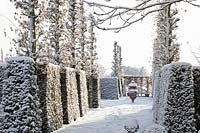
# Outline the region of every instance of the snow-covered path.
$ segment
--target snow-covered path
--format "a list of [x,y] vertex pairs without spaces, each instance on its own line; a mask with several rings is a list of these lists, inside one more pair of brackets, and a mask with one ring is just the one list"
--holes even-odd
[[54,133],[127,133],[125,129],[124,128],[125,123],[126,123],[131,120],[136,119],[137,119],[139,123],[140,129],[143,129],[148,126],[152,124],[152,98],[142,97],[137,97],[135,101],[135,103],[131,103],[131,101],[128,97],[124,97],[119,100],[102,100],[101,102],[101,106],[103,107],[96,109],[90,109],[88,113],[83,117],[80,118],[76,121],[68,125],[64,125],[61,129],[58,130]]

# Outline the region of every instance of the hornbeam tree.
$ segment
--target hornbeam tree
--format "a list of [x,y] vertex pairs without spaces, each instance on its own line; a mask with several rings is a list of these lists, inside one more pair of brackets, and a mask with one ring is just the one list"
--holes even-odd
[[67,23],[66,23],[69,35],[68,39],[71,51],[71,62],[70,64],[72,68],[75,68],[76,66],[76,42],[75,38],[76,40],[75,36],[76,37],[75,33],[76,27],[77,13],[76,11],[78,10],[77,5],[77,0],[68,0],[67,2],[68,8],[67,21],[68,19]]
[[87,20],[85,14],[83,2],[84,1],[80,0],[78,2],[77,0],[76,7],[76,21],[75,19],[76,26],[74,35],[76,39],[75,40],[75,45],[76,43],[75,47],[76,59],[76,69],[79,70],[84,70],[86,69],[86,65],[87,59],[88,54],[87,54],[88,52],[86,48],[88,44],[87,41],[86,37],[87,27]]
[[86,70],[87,75],[96,77],[97,75],[98,77],[97,67],[96,60],[98,59],[97,57],[97,53],[96,48],[97,48],[95,44],[96,40],[95,34],[94,31],[94,27],[93,23],[91,19],[92,16],[90,14],[89,19],[88,32],[89,34],[88,39],[89,47],[88,45],[89,55],[88,61],[89,63],[89,67],[87,68],[90,68]]
[[81,32],[80,37],[80,54],[81,64],[81,68],[82,70],[86,70],[87,65],[88,67],[88,63],[87,59],[89,58],[89,54],[87,48],[88,45],[86,36],[87,28],[87,24],[86,22],[87,20],[84,14],[83,2],[81,0],[80,12],[80,16],[81,14],[80,19],[81,17],[80,22],[81,22],[80,25],[80,34]]
[[29,56],[36,60],[37,56],[37,44],[39,43],[39,39],[40,37],[43,33],[43,28],[41,24],[45,17],[43,9],[44,9],[44,1],[34,0],[17,0],[19,1],[13,0],[9,0],[14,3],[16,9],[17,9],[15,13],[15,19],[18,23],[19,26],[15,31],[18,37],[16,38],[18,39],[13,39],[16,47],[16,50],[17,54]]
[[118,45],[117,44],[116,40],[114,43],[114,48],[113,53],[114,53],[113,57],[114,61],[112,62],[113,64],[112,68],[113,72],[112,71],[112,76],[117,76],[115,77],[121,78],[122,72],[122,62],[121,51],[121,47]]
[[67,20],[65,16],[67,13],[67,6],[64,0],[49,0],[48,2],[47,13],[48,19],[47,21],[49,25],[48,28],[47,32],[48,48],[48,55],[50,62],[64,66],[69,66],[70,62],[70,50],[67,41],[68,41],[67,39],[68,37],[67,30],[65,22]]
[[47,12],[48,10],[48,21],[49,25],[48,34],[49,45],[49,49],[52,49],[51,53],[48,54],[52,55],[53,60],[52,60],[54,64],[59,64],[60,60],[60,56],[59,58],[60,52],[60,37],[62,33],[60,31],[61,27],[62,28],[64,27],[60,25],[61,13],[59,9],[59,8],[61,4],[60,0],[49,0],[48,5]]
[[113,64],[112,68],[113,72],[112,71],[112,76],[116,76],[117,78],[118,74],[118,62],[119,58],[118,60],[117,46],[117,42],[115,40],[114,45],[113,53],[114,53],[113,57],[114,61],[112,62]]
[[178,26],[177,27],[177,22],[180,20],[176,16],[178,12],[177,9],[173,9],[171,4],[163,10],[158,13],[157,18],[157,28],[156,33],[157,31],[157,36],[154,42],[153,49],[153,75],[154,75],[156,71],[160,70],[161,67],[172,62],[175,62],[179,60],[179,46],[180,46],[176,39],[176,34],[175,32]]

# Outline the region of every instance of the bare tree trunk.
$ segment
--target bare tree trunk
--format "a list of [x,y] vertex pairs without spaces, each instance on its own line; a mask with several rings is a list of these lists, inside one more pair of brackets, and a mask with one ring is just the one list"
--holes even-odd
[[35,12],[35,7],[34,0],[32,0],[30,1],[34,4],[31,5],[30,17],[29,15],[30,19],[30,31],[29,29],[30,33],[30,43],[31,51],[28,50],[29,53],[27,53],[28,55],[33,57],[34,60],[36,60],[36,25],[35,27],[36,21],[35,22],[36,17]]

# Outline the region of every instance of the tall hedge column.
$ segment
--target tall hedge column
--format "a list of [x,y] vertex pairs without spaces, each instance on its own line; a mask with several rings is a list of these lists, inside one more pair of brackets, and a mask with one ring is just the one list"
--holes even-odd
[[40,115],[41,111],[39,109],[39,99],[37,95],[38,94],[38,90],[36,81],[35,68],[34,60],[28,57],[22,57],[24,56],[21,57],[15,57],[8,60],[6,68],[7,70],[7,78],[3,80],[2,99],[1,106],[0,110],[2,119],[3,120],[0,124],[0,132],[5,133],[12,132],[14,133],[19,132],[23,133],[34,132],[40,132],[41,130],[41,122]]

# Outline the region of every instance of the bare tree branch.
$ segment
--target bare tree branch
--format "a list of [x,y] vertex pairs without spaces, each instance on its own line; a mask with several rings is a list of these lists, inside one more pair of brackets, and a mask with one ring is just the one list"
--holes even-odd
[[200,5],[199,4],[191,3],[195,0],[187,0],[185,1],[193,6],[200,7]]
[[148,13],[143,14],[138,18],[130,22],[126,22],[124,25],[116,27],[104,28],[106,27],[101,27],[97,25],[95,25],[98,29],[105,30],[116,30],[128,27],[129,26],[132,24],[144,19],[145,17],[152,13],[157,12],[162,10],[169,5],[171,4],[168,4],[163,7],[158,9],[157,9],[146,12]]
[[[141,10],[147,9],[153,7],[160,5],[172,4],[175,3],[180,2],[185,0],[174,0],[172,1],[170,0],[162,2],[151,3],[150,2],[152,2],[152,0],[148,0],[144,1],[141,3],[133,7],[116,6],[112,6],[98,3],[93,2],[89,2],[85,0],[83,2],[87,3],[89,6],[94,6],[98,7],[98,6],[107,8],[116,9],[127,9],[136,11]],[[148,5],[145,4],[148,4],[149,3],[151,4]],[[141,6],[144,5],[146,5],[146,6]]]
[[[147,16],[155,12],[161,11],[169,5],[175,4],[176,3],[185,2],[191,5],[198,7],[200,7],[200,5],[193,3],[196,0],[167,0],[160,2],[156,1],[156,2],[152,0],[148,0],[142,1],[133,6],[134,7],[118,6],[109,5],[93,2],[89,2],[86,0],[82,1],[90,6],[100,8],[101,6],[101,12],[103,9],[103,13],[98,13],[98,11],[94,11],[94,15],[93,22],[95,26],[99,29],[104,30],[117,30],[118,33],[122,28],[125,28],[131,25],[132,24],[144,19]],[[113,26],[111,27],[112,24],[111,23],[113,18],[117,19],[118,17],[122,23],[121,25]],[[109,26],[105,27],[105,25],[102,25],[108,22]]]

